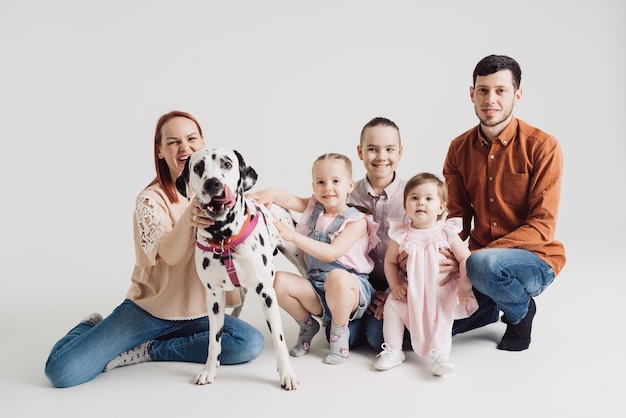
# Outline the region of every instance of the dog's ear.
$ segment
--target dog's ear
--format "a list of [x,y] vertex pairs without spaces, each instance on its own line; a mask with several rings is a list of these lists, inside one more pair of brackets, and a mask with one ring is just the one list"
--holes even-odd
[[256,171],[252,167],[247,165],[244,160],[241,154],[237,151],[233,150],[238,159],[239,165],[240,175],[242,187],[243,192],[250,190],[254,186],[256,182],[258,177]]
[[189,181],[189,172],[190,158],[188,158],[186,162],[183,170],[179,176],[177,177],[175,182],[177,190],[185,197],[189,199],[188,187]]

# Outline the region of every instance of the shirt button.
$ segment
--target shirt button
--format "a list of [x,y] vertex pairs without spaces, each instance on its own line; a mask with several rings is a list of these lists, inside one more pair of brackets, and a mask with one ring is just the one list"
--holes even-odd
[[497,222],[493,222],[492,224],[493,226],[497,226],[498,225]]
[[495,199],[491,198],[489,200],[492,204],[494,200]]
[[489,177],[489,181],[492,181],[494,179],[491,177]]
[[496,157],[494,155],[490,155],[490,159],[494,160],[493,159]]

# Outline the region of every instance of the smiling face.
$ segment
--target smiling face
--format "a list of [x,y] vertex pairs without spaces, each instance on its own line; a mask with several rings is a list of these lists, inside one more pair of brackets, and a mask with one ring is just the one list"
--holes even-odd
[[197,126],[195,122],[185,117],[174,117],[166,122],[161,129],[161,140],[158,146],[158,158],[166,161],[172,179],[176,179],[182,171],[189,156],[194,152],[203,149],[205,143],[204,139],[200,134]]
[[475,112],[481,123],[481,127],[488,140],[495,138],[508,124],[511,119],[514,106],[520,99],[522,95],[522,88],[515,88],[511,71],[507,70],[501,70],[485,76],[477,76],[474,87],[470,87],[470,96],[475,108]]
[[325,206],[325,214],[337,214],[347,209],[347,200],[348,194],[354,189],[354,181],[352,180],[350,172],[343,160],[338,158],[319,160],[314,163],[312,172],[313,178],[313,192],[316,199]]
[[426,181],[412,188],[406,193],[405,204],[405,211],[410,218],[412,227],[418,229],[424,229],[434,227],[446,208],[441,199],[438,185],[433,181]]
[[380,125],[375,126],[366,128],[363,134],[361,143],[357,147],[357,152],[359,157],[363,162],[367,173],[367,177],[372,185],[382,182],[389,184],[393,181],[394,175],[402,154],[402,148],[400,144],[400,140],[399,131],[392,126]]

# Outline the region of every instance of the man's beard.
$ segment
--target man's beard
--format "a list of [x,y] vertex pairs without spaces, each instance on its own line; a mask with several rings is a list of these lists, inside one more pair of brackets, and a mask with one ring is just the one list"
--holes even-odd
[[501,118],[497,119],[488,117],[482,117],[477,109],[475,112],[480,121],[483,126],[490,127],[494,127],[504,122],[509,118],[512,113],[513,109],[512,107],[505,109],[505,113],[503,114]]

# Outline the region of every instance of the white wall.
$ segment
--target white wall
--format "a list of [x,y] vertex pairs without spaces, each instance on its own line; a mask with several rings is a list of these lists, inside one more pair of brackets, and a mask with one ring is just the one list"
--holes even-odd
[[492,52],[514,56],[522,65],[524,96],[514,114],[556,136],[562,143],[566,166],[558,236],[567,245],[570,268],[575,268],[577,257],[608,256],[623,248],[625,202],[621,198],[626,161],[624,130],[625,102],[625,3],[620,0],[566,2],[531,0],[520,2],[494,1],[237,1],[38,1],[3,2],[0,6],[0,110],[2,221],[0,248],[1,314],[21,310],[80,313],[98,310],[105,314],[123,299],[134,260],[131,223],[134,197],[153,177],[152,145],[154,124],[161,114],[173,109],[189,111],[201,121],[209,144],[237,148],[260,175],[257,187],[280,186],[304,195],[310,192],[310,164],[317,155],[334,150],[354,158],[357,179],[365,173],[355,151],[361,126],[374,116],[388,116],[400,125],[405,152],[400,171],[405,178],[421,170],[439,173],[449,140],[477,123],[468,93],[475,62]]

